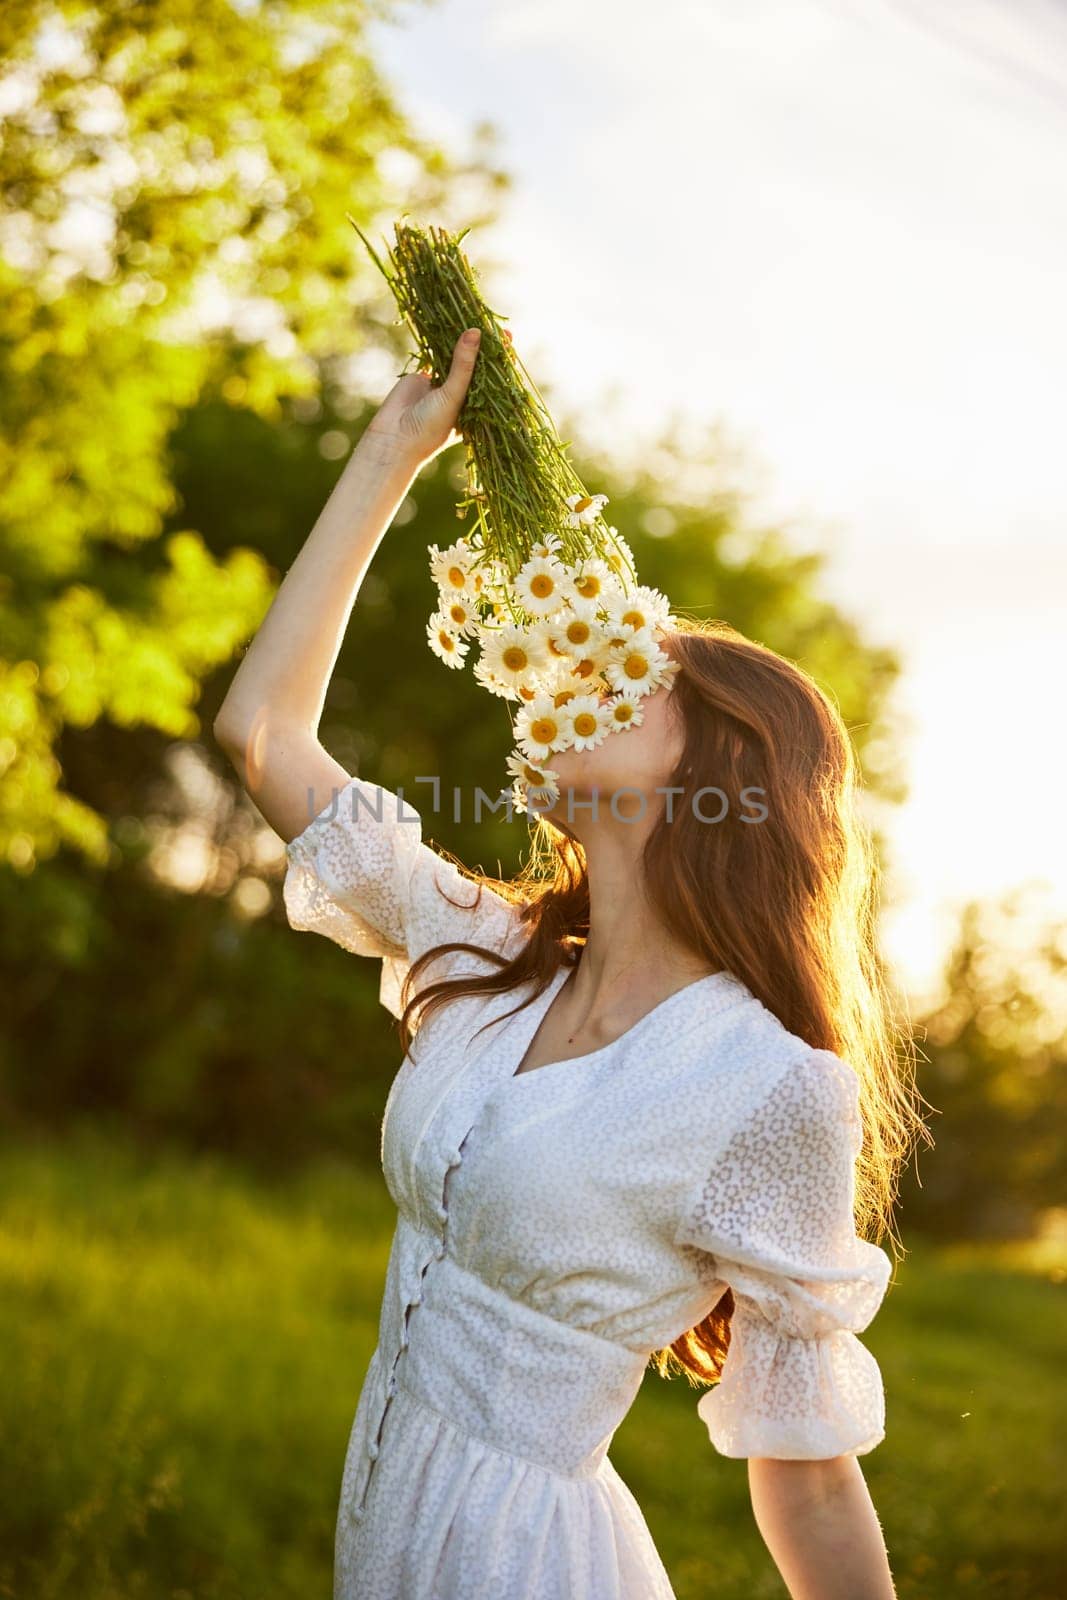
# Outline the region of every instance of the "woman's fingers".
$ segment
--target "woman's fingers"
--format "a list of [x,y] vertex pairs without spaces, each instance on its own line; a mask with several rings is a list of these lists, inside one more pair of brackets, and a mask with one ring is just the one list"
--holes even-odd
[[416,454],[420,461],[427,461],[461,437],[455,427],[474,369],[481,337],[468,339],[464,333],[455,343],[449,371],[443,383],[434,387],[430,373],[422,370],[400,377],[366,431],[395,442],[399,449]]
[[383,402],[380,411],[390,414],[399,413],[413,406],[428,394],[433,386],[429,373],[415,372],[400,376]]
[[480,329],[467,329],[458,340],[454,348],[449,372],[441,389],[443,395],[458,414],[471,379],[476,361],[480,343]]

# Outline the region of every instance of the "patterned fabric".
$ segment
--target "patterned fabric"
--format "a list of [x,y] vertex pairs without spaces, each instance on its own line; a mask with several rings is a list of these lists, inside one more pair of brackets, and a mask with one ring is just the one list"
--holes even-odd
[[[606,1452],[639,1389],[649,1356],[703,1319],[730,1286],[736,1303],[723,1382],[705,1391],[696,1408],[716,1449],[727,1455],[802,1459],[868,1452],[884,1437],[884,1395],[877,1362],[856,1336],[871,1322],[886,1290],[891,1263],[883,1251],[855,1235],[852,1210],[855,1159],[860,1147],[857,1076],[848,1064],[797,1039],[732,974],[716,973],[678,989],[607,1047],[514,1075],[539,1024],[569,973],[562,967],[540,997],[507,1018],[532,989],[452,1002],[423,1023],[390,1088],[382,1120],[382,1169],[397,1211],[376,1347],[364,1378],[346,1456],[337,1527],[334,1600],[670,1600],[674,1593],[639,1507]],[[512,955],[527,937],[516,907],[470,880],[423,841],[419,813],[379,786],[355,778],[288,848],[284,900],[290,923],[383,962],[381,999],[395,1015],[406,966],[435,943],[463,939]],[[434,962],[425,979],[488,968],[470,952],[452,952]]]

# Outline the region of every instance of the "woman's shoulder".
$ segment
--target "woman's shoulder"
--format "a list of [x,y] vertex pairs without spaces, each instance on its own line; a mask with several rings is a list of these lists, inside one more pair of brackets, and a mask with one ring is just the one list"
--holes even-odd
[[698,1037],[702,1031],[707,1044],[706,1059],[711,1063],[724,1056],[738,1064],[779,1063],[805,1047],[802,1040],[790,1032],[781,1021],[737,975],[724,971],[692,987],[691,1023]]
[[829,1050],[813,1047],[792,1030],[740,980],[730,974],[721,989],[712,984],[709,994],[697,996],[691,1024],[691,1048],[686,1052],[692,1108],[706,1107],[713,1124],[721,1130],[726,1121],[742,1121],[763,1111],[777,1117],[779,1113],[818,1125],[841,1120],[856,1123],[859,1077],[849,1061]]

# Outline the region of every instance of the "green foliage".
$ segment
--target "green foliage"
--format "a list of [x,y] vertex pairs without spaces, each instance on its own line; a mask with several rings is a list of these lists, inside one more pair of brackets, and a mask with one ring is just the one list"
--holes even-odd
[[[270,1182],[230,1163],[163,1150],[150,1160],[128,1143],[87,1129],[62,1145],[5,1144],[0,1162],[0,1335],[6,1381],[0,1393],[0,1593],[50,1600],[148,1600],[195,1595],[197,1600],[298,1599],[329,1593],[334,1522],[348,1430],[375,1335],[393,1216],[383,1184],[337,1162],[321,1163],[298,1181]],[[866,1340],[886,1380],[889,1436],[861,1462],[883,1525],[901,1600],[953,1595],[985,1600],[1054,1600],[1067,1582],[1058,1529],[1063,1397],[1059,1374],[1065,1333],[1062,1292],[1023,1258],[926,1250],[908,1257]],[[784,1592],[750,1515],[744,1463],[718,1457],[695,1410],[700,1391],[679,1376],[666,1383],[651,1373],[611,1446],[611,1458],[638,1498],[681,1600],[777,1600]],[[1005,1383],[1005,1355],[1026,1382]]]
[[944,998],[924,1021],[925,1041],[917,1082],[939,1114],[928,1119],[936,1144],[902,1185],[903,1222],[945,1237],[1030,1237],[1047,1209],[1067,1206],[1067,931],[1035,892],[1024,889],[998,904],[969,904],[962,916],[958,940],[946,969]]
[[[374,310],[351,316],[371,278],[353,252],[346,208],[367,220],[398,203],[389,161],[407,160],[404,199],[435,205],[454,170],[408,130],[362,42],[368,9],[362,0],[277,0],[269,6],[238,7],[225,0],[41,2],[5,6],[0,14],[0,46],[9,88],[0,141],[0,305],[0,638],[0,858],[24,873],[65,845],[102,866],[113,859],[104,814],[69,788],[55,750],[64,730],[108,720],[122,729],[149,727],[170,738],[194,737],[200,681],[253,630],[270,600],[269,568],[253,548],[215,560],[175,496],[169,440],[177,420],[223,372],[227,395],[266,420],[278,420],[282,396],[313,391],[320,361],[343,359],[366,344]],[[171,515],[174,537],[160,539]]]

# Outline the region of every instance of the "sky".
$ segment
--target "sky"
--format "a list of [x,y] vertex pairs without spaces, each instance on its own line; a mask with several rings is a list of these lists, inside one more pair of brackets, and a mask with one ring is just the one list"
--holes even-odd
[[437,0],[371,26],[374,53],[400,104],[419,129],[462,154],[481,119],[497,128],[495,160],[513,175],[498,224],[472,232],[464,248],[494,260],[493,289],[527,367],[590,444],[626,456],[650,442],[673,415],[702,428],[718,422],[743,453],[754,516],[781,519],[798,546],[829,553],[822,589],[903,658],[905,672],[893,702],[909,799],[887,821],[890,846],[885,948],[914,995],[931,992],[960,903],[1038,881],[1050,884],[1052,908],[1067,916],[1062,652],[1067,594],[1067,450],[1063,449],[1067,360],[1067,7],[1056,0],[923,0],[656,0]]

